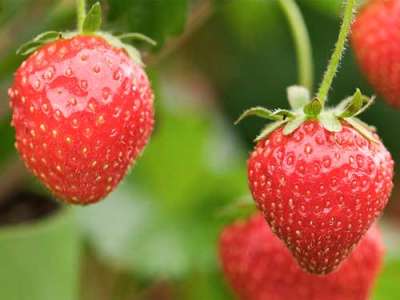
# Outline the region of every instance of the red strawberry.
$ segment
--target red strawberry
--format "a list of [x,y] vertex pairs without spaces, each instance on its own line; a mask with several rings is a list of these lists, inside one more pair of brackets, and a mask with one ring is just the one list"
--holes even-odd
[[58,197],[70,203],[87,204],[99,201],[115,188],[147,143],[153,129],[153,94],[147,77],[141,65],[130,58],[125,50],[113,46],[102,37],[94,35],[77,35],[71,38],[57,40],[42,47],[22,63],[16,73],[13,85],[9,90],[13,114],[12,123],[16,131],[16,147],[28,168]]
[[238,222],[226,228],[221,234],[219,247],[220,257],[225,275],[234,290],[241,300],[286,300],[290,299],[303,300],[367,300],[382,263],[383,247],[378,229],[375,225],[370,229],[357,247],[336,272],[325,276],[318,276],[309,274],[302,271],[295,262],[289,252],[279,239],[271,232],[261,215],[256,215],[246,222]]
[[357,17],[352,29],[352,44],[358,62],[363,72],[373,87],[392,105],[400,108],[400,30],[400,1],[396,0],[369,0]]
[[380,214],[386,205],[392,189],[393,162],[390,154],[379,140],[373,141],[366,138],[344,121],[340,132],[329,132],[317,121],[305,121],[292,133],[286,136],[280,127],[258,143],[248,162],[248,175],[251,192],[258,206],[263,212],[272,229],[287,245],[302,268],[312,273],[325,274],[335,269],[347,256]]

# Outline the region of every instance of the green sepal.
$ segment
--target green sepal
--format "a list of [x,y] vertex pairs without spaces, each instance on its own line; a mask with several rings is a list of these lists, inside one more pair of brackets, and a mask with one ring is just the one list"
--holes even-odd
[[128,40],[136,40],[143,41],[153,46],[157,46],[157,42],[149,37],[143,34],[139,33],[123,33],[115,36],[121,40],[121,41]]
[[38,41],[33,41],[33,40],[26,43],[25,43],[18,48],[16,52],[18,54],[16,55],[20,55],[24,56],[32,53],[42,46],[43,44],[42,42]]
[[374,103],[375,98],[374,96],[370,97],[364,96],[359,89],[357,89],[354,95],[343,100],[336,108],[337,116],[341,118],[347,118],[356,116],[362,113]]
[[342,130],[342,126],[337,116],[331,111],[327,111],[321,113],[318,118],[322,126],[327,130],[331,132],[339,132]]
[[17,49],[16,53],[19,55],[27,55],[35,51],[43,45],[47,43],[58,39],[62,37],[62,33],[61,32],[53,31],[48,31],[42,33],[38,35],[33,39],[23,44]]
[[307,117],[314,118],[318,117],[318,116],[322,110],[323,106],[322,102],[317,98],[313,98],[308,104],[304,106],[303,110]]
[[48,32],[44,32],[36,36],[33,40],[34,41],[48,42],[51,41],[56,40],[62,37],[62,33],[58,31],[46,31]]
[[287,96],[290,106],[293,110],[298,110],[302,108],[310,102],[310,93],[308,89],[302,86],[300,86],[294,85],[296,86],[291,86],[287,88]]
[[296,115],[296,114],[289,110],[285,109],[277,109],[273,111],[273,116],[277,116],[282,117],[282,119],[294,118]]
[[87,14],[83,22],[82,28],[82,32],[86,34],[94,33],[100,29],[102,21],[102,15],[101,6],[99,2],[96,2],[90,9]]
[[266,126],[264,128],[261,132],[255,139],[254,141],[257,142],[265,138],[275,130],[280,127],[287,123],[287,120],[281,120],[269,124]]
[[275,113],[272,111],[263,107],[253,107],[243,112],[241,116],[236,120],[235,124],[237,124],[245,118],[249,117],[250,116],[256,116],[270,120],[275,121],[282,120],[284,116]]
[[349,118],[346,118],[345,121],[358,131],[361,134],[366,138],[371,141],[378,143],[379,143],[379,141],[375,136],[373,133],[374,132],[374,128],[368,125],[357,118],[353,117]]
[[375,96],[368,97],[364,96],[363,99],[363,105],[360,110],[353,115],[355,117],[359,115],[369,108],[375,101]]
[[293,119],[289,121],[288,121],[283,130],[283,134],[285,135],[289,135],[295,131],[299,126],[305,122],[306,118],[306,116],[304,115],[300,115]]

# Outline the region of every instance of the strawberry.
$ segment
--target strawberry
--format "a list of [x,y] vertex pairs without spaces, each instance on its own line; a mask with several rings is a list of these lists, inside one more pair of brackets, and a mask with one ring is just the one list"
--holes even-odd
[[265,222],[261,214],[257,214],[246,221],[239,221],[225,228],[220,236],[219,245],[220,260],[227,280],[241,300],[285,300],[289,299],[308,300],[367,300],[375,280],[381,267],[383,252],[383,247],[378,227],[374,225],[367,233],[346,261],[341,264],[337,271],[325,276],[317,276],[306,273],[298,267],[290,253],[282,243],[271,231]]
[[272,229],[287,245],[302,268],[310,272],[320,274],[328,273],[337,267],[342,260],[346,257],[386,206],[392,188],[393,162],[389,153],[380,141],[372,142],[368,140],[348,124],[343,123],[341,132],[329,132],[316,121],[306,121],[292,135],[284,135],[281,129],[276,130],[266,138],[259,141],[248,162],[248,175],[250,188],[258,206],[263,212]]
[[62,37],[50,42],[44,42],[35,53],[28,57],[21,65],[16,72],[13,85],[9,90],[10,104],[13,112],[12,123],[16,132],[16,147],[27,167],[59,198],[67,202],[77,204],[87,204],[97,202],[111,192],[121,180],[147,144],[154,125],[153,96],[149,81],[139,60],[134,58],[128,51],[112,38],[104,34],[77,34],[67,37]]
[[344,50],[348,33],[351,27],[356,0],[348,0],[345,5],[343,20],[336,45],[318,91],[314,96],[306,87],[294,86],[288,88],[288,98],[291,110],[283,109],[271,110],[261,107],[251,108],[244,112],[238,121],[248,116],[258,116],[272,121],[256,139],[258,143],[248,161],[248,181],[253,198],[269,224],[278,237],[283,240],[303,270],[317,274],[327,274],[333,271],[351,252],[386,206],[393,186],[393,160],[376,133],[374,128],[360,120],[359,116],[373,103],[374,99],[364,96],[358,88],[352,96],[345,99],[335,107],[327,107],[328,94]]
[[400,40],[400,32],[398,29],[400,26],[400,1],[396,0],[372,0],[367,2],[357,17],[355,22],[352,27],[352,45],[358,62],[363,72],[371,84],[378,93],[382,95],[387,102],[395,107],[400,108],[400,69],[398,63],[400,59],[400,50],[399,46]]

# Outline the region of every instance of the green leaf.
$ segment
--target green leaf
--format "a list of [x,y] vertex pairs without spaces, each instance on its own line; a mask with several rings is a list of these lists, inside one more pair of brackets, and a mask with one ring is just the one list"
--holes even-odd
[[249,109],[242,113],[242,115],[237,119],[238,120],[234,123],[237,124],[245,118],[249,117],[250,116],[256,116],[270,120],[275,121],[282,120],[283,118],[280,114],[276,114],[272,111],[263,107],[254,107]]
[[280,121],[274,122],[270,124],[268,124],[256,138],[254,141],[257,142],[265,138],[275,130],[280,127],[288,121],[286,120],[282,120]]
[[102,17],[101,6],[99,2],[96,2],[91,8],[87,14],[87,15],[83,23],[83,28],[82,26],[83,33],[93,33],[99,30],[101,26],[102,21]]
[[305,115],[301,115],[289,121],[285,126],[283,130],[283,134],[286,135],[288,135],[292,133],[306,120],[306,116]]
[[25,43],[18,48],[16,52],[19,55],[25,56],[35,51],[43,45],[44,44],[40,41],[30,41],[26,43]]
[[76,225],[74,214],[68,208],[54,215],[36,222],[16,226],[0,227],[0,259],[1,267],[0,274],[1,290],[0,294],[2,299],[56,300],[65,300],[78,299],[80,260],[81,239],[79,230]]
[[399,292],[399,283],[398,281],[400,277],[400,258],[391,258],[386,261],[383,269],[378,278],[376,283],[375,288],[372,299],[375,300],[394,300],[398,298]]
[[371,130],[365,123],[354,117],[350,117],[352,118],[346,118],[345,120],[353,127],[365,137],[369,140],[375,142],[379,143],[379,140],[376,138]]
[[151,45],[154,46],[158,45],[157,44],[157,42],[143,34],[139,33],[123,33],[125,34],[117,35],[117,37],[121,40],[128,40],[126,39],[133,40],[137,40],[146,42]]
[[363,101],[364,99],[364,102],[362,108],[357,112],[353,115],[354,117],[359,115],[369,108],[373,103],[374,105],[375,100],[375,96],[369,97],[364,96]]
[[343,111],[343,112],[340,113],[340,117],[345,118],[353,116],[357,113],[359,112],[363,105],[363,96],[360,90],[358,88],[355,93],[351,98],[351,99],[347,104]]
[[322,105],[321,101],[317,98],[315,98],[305,106],[304,107],[304,113],[309,117],[310,117],[314,118],[318,116],[322,110]]
[[33,52],[39,48],[44,44],[51,41],[55,40],[61,37],[61,32],[53,31],[48,31],[42,33],[38,35],[33,39],[25,43],[18,48],[16,53],[19,55],[27,55]]
[[289,86],[287,90],[287,94],[288,100],[290,105],[293,110],[297,110],[303,108],[310,100],[310,93],[308,89],[302,86]]
[[62,33],[57,31],[46,31],[48,32],[44,32],[36,36],[33,40],[34,41],[38,41],[45,42],[55,40],[61,37],[62,35]]
[[340,122],[333,112],[331,112],[327,111],[329,112],[324,112],[319,115],[319,120],[323,127],[327,130],[331,132],[339,132],[342,130],[342,126]]
[[274,116],[281,117],[284,119],[289,118],[294,118],[296,116],[292,111],[284,109],[277,109],[275,110],[274,110],[272,115]]

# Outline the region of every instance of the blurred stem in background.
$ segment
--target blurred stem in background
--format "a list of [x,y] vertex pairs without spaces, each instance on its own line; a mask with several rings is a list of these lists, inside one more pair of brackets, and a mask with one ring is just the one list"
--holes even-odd
[[77,30],[78,32],[82,32],[83,24],[86,14],[86,1],[84,0],[78,0],[76,1],[77,9]]
[[288,20],[292,33],[296,47],[296,51],[298,66],[298,83],[303,86],[307,87],[312,92],[313,85],[314,69],[312,53],[312,48],[307,28],[304,19],[300,10],[298,6],[294,0],[279,0],[279,3],[285,14]]
[[324,105],[337,70],[345,49],[345,46],[352,22],[354,14],[354,9],[356,0],[348,0],[346,4],[343,20],[336,45],[328,66],[318,92],[317,96]]

